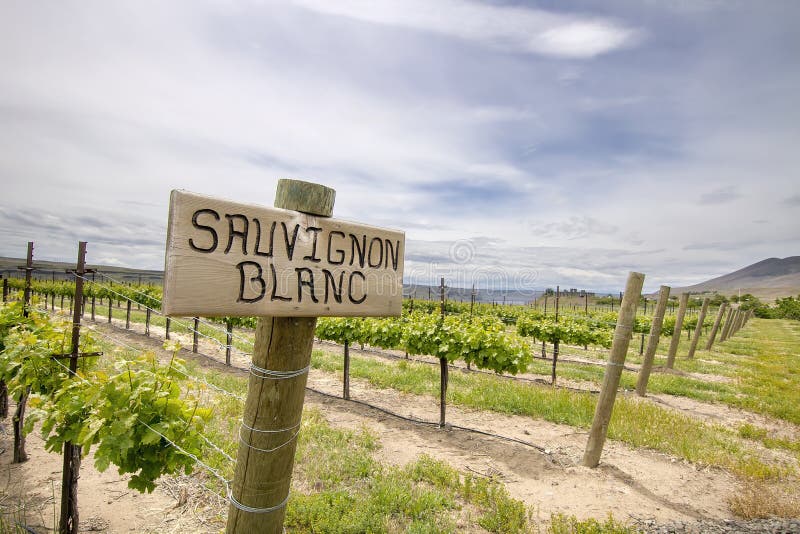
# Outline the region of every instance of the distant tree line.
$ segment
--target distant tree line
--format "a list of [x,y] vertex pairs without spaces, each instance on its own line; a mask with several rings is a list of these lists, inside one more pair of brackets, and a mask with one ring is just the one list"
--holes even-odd
[[759,302],[754,308],[756,317],[800,320],[800,294],[796,297],[777,298],[774,306],[767,306]]

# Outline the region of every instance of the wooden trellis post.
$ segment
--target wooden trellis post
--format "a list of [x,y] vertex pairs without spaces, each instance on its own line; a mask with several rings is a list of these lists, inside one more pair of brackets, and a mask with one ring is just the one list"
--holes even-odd
[[192,350],[193,353],[198,353],[199,341],[199,317],[193,317],[193,326],[192,333],[193,337]]
[[735,310],[731,305],[727,312],[727,316],[725,319],[724,325],[721,332],[719,341],[724,342],[728,337],[731,327],[733,317]]
[[23,316],[28,318],[31,304],[32,290],[31,284],[32,280],[32,273],[34,269],[32,264],[33,258],[34,243],[28,241],[26,265],[22,267],[17,268],[25,271],[25,278],[23,310]]
[[593,468],[598,466],[606,438],[621,375],[631,338],[633,325],[645,275],[640,273],[630,272],[621,304],[610,353],[588,440],[582,462],[584,466]]
[[[553,342],[553,358],[551,370],[551,385],[556,386],[556,381],[557,364],[559,353],[560,341],[557,337]],[[554,322],[558,325],[559,315],[560,289],[558,285],[556,291]]]
[[[444,429],[446,422],[446,396],[449,380],[449,373],[448,360],[443,357],[439,357],[440,369],[440,418],[439,427]],[[444,321],[446,310],[445,281],[444,277],[441,277],[440,286],[440,317],[441,321]]]
[[316,316],[400,316],[402,306],[403,233],[329,218],[332,213],[335,191],[324,186],[293,180],[279,180],[275,203],[277,209],[236,203],[174,190],[171,197],[163,305],[166,316],[258,316],[255,340],[235,474],[229,493],[228,534],[282,532],[313,342]]
[[[61,505],[59,527],[59,534],[74,534],[78,532],[79,524],[78,497],[78,483],[81,460],[81,446],[68,441],[63,445],[63,459]],[[78,357],[88,355],[96,356],[101,353],[80,354],[80,341],[81,319],[83,312],[83,300],[84,275],[94,271],[85,269],[86,242],[79,242],[78,256],[75,272],[75,300],[76,304],[73,311],[73,320],[71,332],[71,352],[67,355],[54,355],[55,358],[68,357],[70,376],[77,374]],[[91,303],[94,305],[94,296]]]
[[730,327],[727,334],[726,339],[730,339],[734,336],[736,331],[736,327],[741,311],[738,307],[733,312],[731,319]]
[[233,340],[233,324],[231,320],[226,320],[226,365],[231,366],[231,356]]
[[343,389],[342,398],[345,400],[350,400],[350,354],[349,350],[350,344],[349,340],[345,340],[343,347]]
[[[14,434],[14,439],[12,461],[14,463],[21,463],[27,461],[28,457],[25,447],[26,442],[23,430],[25,413],[30,389],[29,387],[23,390],[17,398],[17,406],[14,413],[12,422]],[[25,318],[29,316],[31,293],[31,278],[33,270],[33,258],[34,242],[28,242],[27,247],[26,265],[18,268],[25,271],[25,282],[23,308],[23,314]]]
[[741,329],[741,325],[745,314],[745,312],[740,309],[738,310],[737,311],[737,315],[736,320],[734,323],[734,333],[736,333]]
[[637,382],[636,391],[639,396],[645,396],[648,382],[659,341],[664,316],[670,292],[670,287],[663,284],[660,288],[659,295],[652,320],[647,349],[640,370]]
[[680,297],[679,308],[676,317],[673,334],[672,336],[665,366],[669,369],[673,368],[675,358],[680,341],[684,319],[688,305],[689,293],[682,293]]
[[705,346],[705,350],[710,350],[715,342],[716,336],[722,320],[725,314],[727,306],[728,306],[727,302],[723,302],[719,308],[718,313],[707,341]]
[[703,324],[708,308],[710,300],[707,296],[703,300],[703,301],[694,334],[691,340],[689,350],[687,356],[688,360],[693,358],[702,332]]

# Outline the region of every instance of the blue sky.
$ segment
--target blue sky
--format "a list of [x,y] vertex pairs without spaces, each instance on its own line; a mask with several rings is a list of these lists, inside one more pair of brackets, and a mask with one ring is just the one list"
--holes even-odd
[[230,199],[272,205],[277,178],[289,177],[319,182],[337,190],[335,216],[407,231],[406,276],[423,283],[445,275],[452,286],[499,285],[527,289],[555,285],[610,289],[621,287],[630,269],[646,273],[646,288],[694,283],[773,256],[800,254],[800,31],[800,2],[680,1],[537,2],[301,0],[293,2],[3,2],[0,8],[0,256],[23,256],[26,241],[35,240],[39,258],[72,260],[78,240],[89,240],[89,262],[159,269],[163,261],[168,194],[175,187]]

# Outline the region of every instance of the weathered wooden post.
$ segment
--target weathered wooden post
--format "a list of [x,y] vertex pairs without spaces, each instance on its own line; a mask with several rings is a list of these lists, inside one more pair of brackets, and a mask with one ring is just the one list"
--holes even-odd
[[[440,420],[439,424],[440,428],[444,428],[446,423],[446,396],[449,380],[449,373],[448,360],[443,357],[439,357],[440,369]],[[441,277],[440,286],[440,319],[443,323],[445,316],[446,305],[445,290],[445,281],[444,277]]]
[[[555,386],[557,377],[556,373],[557,369],[557,364],[559,353],[559,349],[560,341],[557,337],[553,342],[553,359],[551,371],[551,385]],[[558,325],[559,314],[560,286],[557,286],[556,292],[554,322]]]
[[675,358],[680,341],[685,314],[688,305],[689,293],[682,293],[680,297],[679,306],[672,336],[665,366],[669,369],[673,368]]
[[469,316],[471,321],[473,315],[473,310],[475,302],[476,292],[475,288],[475,284],[473,283],[471,292],[470,297],[470,312]]
[[[81,462],[81,446],[68,441],[63,446],[62,484],[59,529],[59,534],[70,534],[77,533],[79,527],[78,490],[77,486]],[[72,376],[76,374],[80,347],[81,318],[83,314],[83,304],[76,304],[73,314],[73,322],[71,332],[71,351],[69,355],[69,370]],[[75,274],[75,303],[85,303],[83,298],[84,276],[87,272],[85,265],[86,248],[87,242],[80,241]]]
[[[26,444],[25,435],[23,430],[26,407],[30,391],[30,387],[26,387],[16,398],[17,404],[12,420],[14,435],[12,463],[21,463],[28,460],[28,455],[26,451]],[[23,313],[24,317],[28,317],[31,303],[31,278],[33,270],[33,260],[34,242],[28,242],[27,247],[26,266],[17,268],[25,271],[25,279],[23,309]]]
[[[473,316],[473,310],[475,302],[476,292],[475,288],[475,284],[473,282],[470,298],[470,307],[469,318],[471,323]],[[471,370],[471,361],[467,361],[466,366],[467,370]]]
[[705,350],[710,350],[715,342],[716,336],[722,320],[726,311],[728,304],[727,302],[723,302],[720,307],[711,331],[705,346]]
[[32,273],[34,269],[32,264],[33,258],[34,242],[28,242],[27,247],[27,253],[26,266],[17,268],[25,271],[25,281],[23,299],[24,297],[23,306],[23,316],[28,318],[31,305],[32,291]]
[[[588,291],[584,290],[584,301],[585,299],[584,306],[584,311],[585,315],[588,315]],[[584,343],[584,350],[588,350],[588,345]]]
[[229,318],[226,322],[226,365],[231,366],[231,357],[233,334],[233,323]]
[[[640,343],[639,354],[641,357],[644,353],[645,347],[645,338],[646,336],[644,332],[640,332]],[[643,315],[645,315],[646,317],[647,311],[647,298],[643,298],[644,304],[644,308]]]
[[131,311],[132,303],[131,299],[127,299],[126,318],[126,324],[125,328],[130,330],[130,323]]
[[645,396],[648,382],[659,341],[664,316],[669,297],[670,287],[663,284],[660,288],[658,300],[653,315],[647,348],[640,370],[637,382],[636,391],[639,396]]
[[349,340],[345,340],[343,347],[343,389],[342,398],[345,400],[350,400],[350,355],[349,348],[350,344]]
[[584,466],[593,468],[598,465],[607,434],[608,426],[610,421],[622,371],[631,339],[632,329],[645,275],[640,273],[630,272],[621,304],[613,339],[612,346],[594,416],[582,462]]
[[720,337],[720,342],[724,342],[728,337],[732,322],[733,314],[734,316],[735,309],[731,306],[727,311],[727,316],[725,319],[724,325],[721,332]]
[[733,335],[734,329],[736,323],[737,317],[740,311],[740,309],[737,304],[737,308],[732,306],[732,314],[730,320],[730,327],[727,334],[727,338]]
[[730,321],[729,327],[726,334],[726,340],[732,338],[735,333],[735,327],[739,312],[739,308],[736,308],[731,311],[733,312]]
[[703,300],[703,301],[694,334],[691,340],[689,350],[687,356],[688,359],[693,359],[702,331],[704,320],[706,315],[710,300],[707,296]]
[[198,353],[199,341],[199,317],[193,317],[193,326],[192,333],[193,337],[192,350],[193,353]]
[[329,218],[332,213],[335,192],[327,187],[293,180],[279,180],[274,208],[241,204],[179,191],[172,191],[164,286],[164,314],[172,316],[258,316],[258,321],[234,479],[229,490],[228,534],[281,532],[288,496],[317,316],[399,316],[402,310],[403,233]]
[[741,312],[739,308],[734,310],[733,315],[731,319],[731,324],[726,339],[730,339],[735,335],[736,329],[736,325],[738,321],[738,318]]
[[737,321],[735,327],[736,325],[736,331],[737,333],[741,330],[744,319],[747,312],[743,310],[741,310]]
[[[0,380],[0,418],[4,419],[8,414],[8,393],[7,384],[2,380]],[[2,298],[3,303],[7,302],[8,290],[8,281],[4,276],[0,275],[3,281]]]

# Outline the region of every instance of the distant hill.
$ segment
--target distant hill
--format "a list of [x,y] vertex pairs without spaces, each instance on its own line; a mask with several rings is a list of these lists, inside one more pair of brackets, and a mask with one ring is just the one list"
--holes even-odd
[[731,273],[717,277],[701,283],[681,288],[673,288],[672,293],[677,294],[683,292],[717,292],[721,294],[729,295],[750,293],[762,299],[770,301],[778,297],[795,296],[800,294],[800,256],[792,256],[785,258],[769,258],[753,264]]

